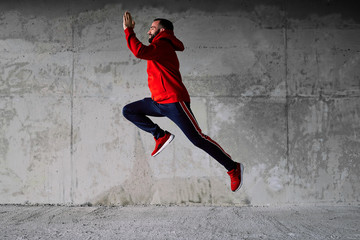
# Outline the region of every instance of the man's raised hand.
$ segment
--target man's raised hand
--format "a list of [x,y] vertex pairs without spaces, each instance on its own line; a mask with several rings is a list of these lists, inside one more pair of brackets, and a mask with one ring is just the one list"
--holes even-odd
[[135,22],[132,19],[131,14],[127,11],[126,11],[123,16],[123,26],[124,30],[129,27],[132,28],[136,27],[135,26]]

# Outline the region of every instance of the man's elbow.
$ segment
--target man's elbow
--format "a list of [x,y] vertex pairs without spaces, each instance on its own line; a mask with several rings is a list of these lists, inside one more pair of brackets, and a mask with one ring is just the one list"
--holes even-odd
[[142,49],[138,49],[138,50],[133,52],[135,57],[140,59],[147,60],[148,60],[149,56],[149,55],[145,50],[144,52],[144,48],[140,48]]
[[140,52],[134,52],[134,56],[137,58],[142,59],[144,59],[143,53],[142,55]]

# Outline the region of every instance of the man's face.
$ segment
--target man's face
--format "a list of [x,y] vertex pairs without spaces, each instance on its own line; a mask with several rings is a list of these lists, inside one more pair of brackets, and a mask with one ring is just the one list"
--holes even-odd
[[152,41],[155,37],[160,31],[159,25],[160,21],[158,20],[159,21],[154,21],[151,26],[150,29],[147,34],[149,35],[149,43],[153,42]]

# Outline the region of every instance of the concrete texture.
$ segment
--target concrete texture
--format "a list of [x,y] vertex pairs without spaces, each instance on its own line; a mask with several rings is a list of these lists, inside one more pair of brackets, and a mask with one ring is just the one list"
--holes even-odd
[[[29,203],[127,205],[132,204],[178,204],[182,203],[256,205],[295,203],[358,203],[360,198],[360,69],[360,19],[351,1],[281,1],[204,1],[95,1],[22,1],[1,1],[0,6],[0,180],[0,203],[20,204]],[[146,79],[146,62],[136,59],[127,48],[122,27],[122,13],[128,9],[134,16],[136,23],[135,31],[140,40],[147,42],[146,33],[154,17],[165,17],[174,22],[176,36],[184,42],[186,50],[178,54],[183,80],[192,98],[192,108],[203,131],[219,143],[236,160],[245,164],[245,182],[241,191],[234,194],[229,189],[229,180],[225,170],[203,152],[193,147],[175,125],[165,118],[153,120],[176,135],[175,141],[157,158],[149,158],[154,144],[152,136],[140,131],[122,117],[121,110],[124,105],[149,95]]]
[[4,240],[11,239],[153,239],[264,239],[275,239],[279,240],[286,239],[312,240],[333,239],[360,239],[360,210],[358,206],[316,206],[248,207],[199,207],[193,206],[183,207],[179,206],[121,207],[66,207],[44,206],[0,206],[0,238]]

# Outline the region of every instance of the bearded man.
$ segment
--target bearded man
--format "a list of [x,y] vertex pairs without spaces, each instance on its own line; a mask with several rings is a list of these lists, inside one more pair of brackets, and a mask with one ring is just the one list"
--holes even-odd
[[148,32],[150,45],[144,45],[139,41],[134,32],[135,23],[130,13],[126,11],[123,17],[123,26],[128,47],[137,58],[147,60],[148,85],[152,96],[135,102],[130,103],[123,108],[123,116],[141,129],[153,135],[155,142],[155,148],[151,155],[154,157],[160,153],[174,139],[174,135],[169,132],[164,130],[152,121],[148,116],[159,117],[166,117],[173,121],[183,132],[192,143],[206,152],[227,169],[231,182],[231,191],[237,191],[242,186],[244,165],[240,163],[234,162],[228,153],[226,153],[220,145],[202,132],[190,107],[190,97],[188,91],[183,83],[179,69],[179,63],[176,52],[185,50],[182,42],[176,38],[173,31],[174,29],[172,22],[166,19],[158,18],[153,21]]

